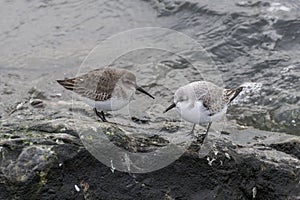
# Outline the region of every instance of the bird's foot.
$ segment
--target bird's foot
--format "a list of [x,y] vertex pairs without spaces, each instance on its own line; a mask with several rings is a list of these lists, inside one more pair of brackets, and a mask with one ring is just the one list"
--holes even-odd
[[197,142],[199,142],[203,143],[207,136],[207,133],[203,134],[198,134],[197,137]]
[[93,109],[95,113],[102,121],[103,122],[108,122],[106,119],[103,111],[99,112],[98,112],[96,108]]
[[197,133],[191,132],[186,135],[189,136],[193,139],[191,140],[193,140],[197,142],[198,143],[203,143],[203,142],[207,136],[207,132],[203,133],[205,134],[201,133]]

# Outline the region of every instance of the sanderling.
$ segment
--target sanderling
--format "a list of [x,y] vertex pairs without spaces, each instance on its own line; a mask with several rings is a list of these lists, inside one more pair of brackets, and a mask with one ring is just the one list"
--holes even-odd
[[173,104],[170,105],[164,112],[164,113],[175,107],[183,119],[192,123],[194,123],[192,130],[192,134],[196,124],[208,123],[207,129],[205,133],[204,138],[205,138],[213,121],[217,121],[221,119],[226,113],[228,104],[234,99],[236,98],[238,94],[242,91],[243,87],[239,87],[236,89],[224,89],[210,82],[202,81],[196,81],[181,87],[175,92]]
[[121,109],[125,106],[132,100],[136,90],[137,90],[149,96],[154,99],[154,97],[147,92],[136,84],[136,77],[133,73],[128,71],[124,69],[119,69],[108,67],[106,68],[93,70],[83,75],[73,78],[62,80],[57,80],[58,83],[68,90],[75,92],[79,98],[92,107],[97,116],[104,122],[107,121],[105,117],[104,112],[109,111],[113,111]]

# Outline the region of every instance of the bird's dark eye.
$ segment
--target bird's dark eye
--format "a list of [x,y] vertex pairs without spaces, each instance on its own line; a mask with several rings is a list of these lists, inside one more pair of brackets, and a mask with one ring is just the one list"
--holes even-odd
[[128,84],[133,84],[132,81],[126,80],[125,79],[125,83]]
[[177,97],[177,102],[181,102],[185,100],[182,96],[178,98]]
[[181,96],[179,99],[179,101],[186,101],[187,100],[187,96]]

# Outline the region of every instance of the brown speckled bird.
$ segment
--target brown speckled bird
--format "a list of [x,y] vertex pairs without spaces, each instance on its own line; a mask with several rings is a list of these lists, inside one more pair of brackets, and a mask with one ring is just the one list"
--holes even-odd
[[83,75],[73,78],[62,80],[57,80],[58,83],[68,90],[70,90],[77,94],[81,100],[82,100],[93,108],[96,114],[103,122],[107,121],[105,117],[104,112],[109,111],[113,111],[121,109],[125,106],[132,100],[136,90],[137,90],[149,96],[154,99],[154,97],[147,92],[136,84],[136,76],[131,72],[127,70],[108,67],[106,68],[93,70]]

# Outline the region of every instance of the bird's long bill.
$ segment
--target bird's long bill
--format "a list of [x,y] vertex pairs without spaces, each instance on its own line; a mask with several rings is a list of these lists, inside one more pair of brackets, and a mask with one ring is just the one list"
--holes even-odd
[[155,99],[152,95],[147,92],[142,88],[140,87],[136,87],[136,91],[137,90],[149,96],[154,99]]
[[163,113],[165,113],[172,109],[172,108],[176,107],[176,104],[174,103],[170,105]]

